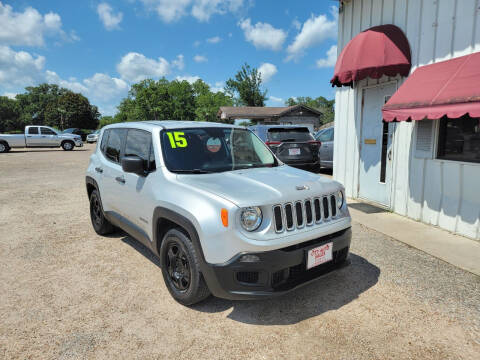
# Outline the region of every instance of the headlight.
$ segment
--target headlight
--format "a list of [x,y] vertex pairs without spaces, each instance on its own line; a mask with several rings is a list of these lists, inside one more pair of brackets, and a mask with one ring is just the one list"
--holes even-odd
[[337,206],[339,209],[343,206],[344,200],[344,195],[342,191],[338,191],[336,195]]
[[243,228],[248,231],[253,231],[257,229],[260,225],[262,221],[262,213],[260,208],[258,207],[247,207],[242,209],[241,216],[241,223]]

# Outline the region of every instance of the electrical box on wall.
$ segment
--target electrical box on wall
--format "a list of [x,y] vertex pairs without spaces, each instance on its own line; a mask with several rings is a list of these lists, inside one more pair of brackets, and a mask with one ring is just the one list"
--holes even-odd
[[415,158],[426,159],[433,159],[434,137],[435,121],[424,119],[426,120],[416,121],[416,127],[415,150],[414,154]]

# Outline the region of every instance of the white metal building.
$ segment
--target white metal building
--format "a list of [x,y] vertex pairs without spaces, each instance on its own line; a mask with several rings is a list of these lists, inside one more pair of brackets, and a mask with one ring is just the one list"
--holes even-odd
[[[480,222],[480,123],[478,118],[470,117],[468,113],[453,119],[445,118],[388,122],[383,121],[382,108],[416,69],[480,51],[480,0],[340,0],[338,42],[339,54],[360,33],[375,26],[392,24],[402,30],[409,44],[411,53],[411,69],[408,77],[397,74],[384,75],[377,79],[366,77],[337,88],[335,110],[334,178],[345,185],[347,196],[364,199],[380,204],[396,213],[479,240]],[[429,84],[413,84],[417,90]],[[469,101],[480,101],[480,97],[474,100],[473,94]],[[480,83],[475,85],[480,89]]]

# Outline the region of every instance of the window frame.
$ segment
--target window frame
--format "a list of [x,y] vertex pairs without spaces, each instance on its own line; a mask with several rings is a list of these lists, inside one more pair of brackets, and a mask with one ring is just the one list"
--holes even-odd
[[[40,130],[38,126],[31,126],[33,127],[29,127],[26,135],[40,135]],[[32,129],[36,129],[37,132],[36,133],[32,133],[31,131]]]

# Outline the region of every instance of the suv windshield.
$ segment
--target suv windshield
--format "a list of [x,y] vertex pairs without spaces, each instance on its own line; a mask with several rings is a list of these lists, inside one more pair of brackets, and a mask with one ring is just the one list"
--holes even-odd
[[268,140],[273,141],[290,142],[288,141],[295,142],[303,142],[313,140],[313,138],[309,131],[309,129],[305,127],[288,127],[284,128],[277,127],[268,129]]
[[275,158],[263,142],[256,137],[251,131],[245,129],[204,127],[206,128],[174,129],[161,132],[162,146],[165,164],[170,171],[182,173],[201,173],[218,172],[259,167],[272,167],[278,165]]

